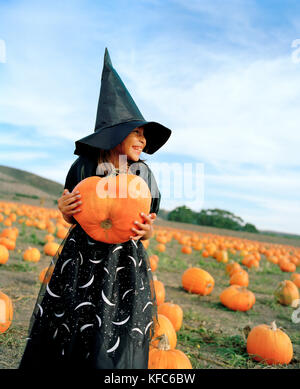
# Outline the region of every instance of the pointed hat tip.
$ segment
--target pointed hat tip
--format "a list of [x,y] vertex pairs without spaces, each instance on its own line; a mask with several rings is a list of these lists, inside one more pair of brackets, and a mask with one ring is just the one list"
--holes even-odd
[[104,59],[104,63],[107,65],[113,66],[112,65],[112,64],[109,53],[107,47],[105,49]]

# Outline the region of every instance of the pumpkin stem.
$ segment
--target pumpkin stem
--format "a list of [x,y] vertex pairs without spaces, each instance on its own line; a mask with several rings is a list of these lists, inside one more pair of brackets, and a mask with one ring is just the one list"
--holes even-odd
[[273,321],[270,326],[272,327],[270,328],[274,331],[278,330],[277,329],[277,326],[275,321]]
[[113,224],[111,220],[109,219],[107,219],[101,222],[101,228],[105,229],[106,230],[111,228]]
[[171,349],[168,338],[166,334],[163,334],[157,338],[160,339],[157,347],[160,351],[161,350],[167,351]]

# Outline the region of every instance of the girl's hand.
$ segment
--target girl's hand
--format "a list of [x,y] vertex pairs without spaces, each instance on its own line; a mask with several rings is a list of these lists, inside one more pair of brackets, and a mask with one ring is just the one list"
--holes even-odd
[[80,209],[73,210],[75,209],[73,208],[79,207],[77,206],[83,203],[79,200],[81,196],[80,197],[79,191],[73,192],[70,193],[66,188],[63,192],[62,196],[58,199],[58,207],[59,209],[62,213],[64,218],[69,222],[74,214],[80,212]]
[[145,219],[145,223],[140,223],[136,221],[135,223],[138,228],[139,226],[139,229],[133,228],[131,229],[138,235],[134,236],[131,236],[130,239],[136,240],[140,239],[145,240],[150,239],[153,234],[153,229],[152,225],[157,216],[155,212],[149,215],[148,216],[142,213],[141,212],[141,216]]

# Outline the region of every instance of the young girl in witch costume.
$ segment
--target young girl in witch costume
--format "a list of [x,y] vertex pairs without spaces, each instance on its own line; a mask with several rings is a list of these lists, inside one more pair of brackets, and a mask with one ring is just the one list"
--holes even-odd
[[[172,131],[156,122],[146,122],[113,66],[106,48],[104,59],[96,123],[94,133],[75,142],[75,154],[79,156],[72,165],[66,177],[65,189],[58,202],[58,206],[65,220],[72,225],[51,262],[48,273],[53,273],[48,284],[42,284],[30,322],[27,342],[19,368],[34,369],[46,367],[57,368],[130,369],[144,369],[148,367],[149,344],[153,335],[156,318],[156,300],[148,254],[140,240],[151,238],[153,231],[153,223],[159,208],[161,196],[154,177],[148,165],[139,158],[141,151],[152,155],[167,141]],[[120,173],[138,174],[148,185],[152,197],[149,215],[142,215],[144,223],[138,223],[132,227],[132,236],[126,243],[110,244],[94,240],[84,231],[74,218],[80,207],[81,202],[80,193],[73,191],[74,187],[85,178],[96,175],[103,177],[109,174],[116,175]]]

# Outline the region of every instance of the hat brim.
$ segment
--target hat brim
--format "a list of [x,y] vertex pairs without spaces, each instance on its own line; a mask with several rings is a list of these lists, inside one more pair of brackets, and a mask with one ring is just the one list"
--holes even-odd
[[136,127],[144,127],[144,135],[146,139],[146,145],[143,152],[148,154],[152,154],[155,152],[166,143],[170,136],[172,131],[166,127],[156,122],[150,122],[139,120],[135,120],[126,122],[125,122],[99,130],[75,142],[75,149],[74,154],[79,155],[85,154],[86,155],[97,152],[97,149],[101,149],[108,150],[112,149],[122,142]]

